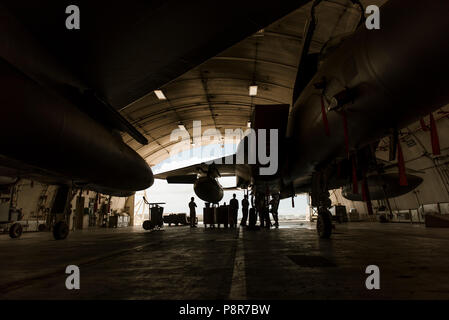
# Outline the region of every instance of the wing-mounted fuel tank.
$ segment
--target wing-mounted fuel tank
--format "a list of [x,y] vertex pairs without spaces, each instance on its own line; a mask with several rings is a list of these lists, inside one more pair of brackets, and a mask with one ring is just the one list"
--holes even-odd
[[214,163],[208,164],[203,163],[187,168],[187,172],[183,169],[177,174],[170,175],[169,173],[156,174],[155,178],[166,179],[167,183],[172,184],[193,184],[195,194],[203,201],[211,203],[217,203],[222,200],[224,193],[223,188],[217,180],[221,175]]
[[[392,198],[401,196],[410,192],[419,186],[424,180],[420,177],[415,175],[407,174],[408,186],[401,186],[399,183],[399,173],[388,173],[386,174],[367,176],[367,182],[371,200],[382,200],[386,198]],[[353,201],[363,201],[362,183],[358,182],[358,187],[359,189],[357,194],[354,193],[353,186],[352,184],[345,185],[342,189],[342,194],[344,198]]]
[[197,196],[204,201],[212,203],[218,203],[222,200],[224,193],[223,189],[219,182],[215,179],[207,176],[201,177],[196,180],[194,184],[194,191]]
[[206,174],[197,178],[194,183],[194,191],[197,196],[204,201],[211,203],[218,203],[222,200],[224,193],[223,188],[217,180],[220,176],[219,172],[214,163],[207,166],[207,171],[201,174]]

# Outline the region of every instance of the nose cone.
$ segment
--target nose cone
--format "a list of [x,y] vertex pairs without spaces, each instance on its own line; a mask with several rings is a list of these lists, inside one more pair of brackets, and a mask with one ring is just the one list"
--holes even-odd
[[154,176],[151,168],[147,163],[147,168],[146,173],[144,178],[148,186],[145,188],[147,188],[151,187],[154,183]]
[[152,186],[154,182],[154,175],[148,163],[138,154],[133,150],[127,146],[125,146],[125,152],[121,162],[117,164],[121,167],[110,175],[115,177],[112,182],[114,185],[113,187],[117,189],[122,189],[132,191],[137,191],[146,189]]
[[151,168],[144,159],[140,158],[139,165],[135,167],[134,174],[134,180],[133,184],[134,184],[135,191],[139,190],[143,190],[148,188],[152,186],[154,183],[154,176]]

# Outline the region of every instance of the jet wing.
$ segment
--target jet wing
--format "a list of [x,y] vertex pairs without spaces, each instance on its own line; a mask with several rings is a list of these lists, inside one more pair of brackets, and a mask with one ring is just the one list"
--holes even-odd
[[236,164],[235,159],[235,155],[231,155],[224,157],[215,159],[210,161],[189,166],[153,175],[157,179],[162,179],[167,180],[168,183],[194,183],[199,175],[207,175],[212,165],[215,168],[220,177],[235,176],[240,166],[246,166],[243,164]]

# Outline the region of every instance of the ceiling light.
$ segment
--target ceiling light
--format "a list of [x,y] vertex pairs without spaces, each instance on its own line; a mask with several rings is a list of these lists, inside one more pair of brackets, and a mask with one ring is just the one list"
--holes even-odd
[[248,121],[247,123],[247,127],[250,128],[251,128],[251,121]]
[[260,37],[264,36],[264,29],[261,29],[254,34],[252,35],[256,37]]
[[167,99],[163,92],[161,91],[163,90],[155,90],[154,92],[159,100],[165,100]]
[[179,129],[187,131],[186,127],[185,126],[181,121],[180,123],[179,121],[178,126]]
[[257,95],[257,91],[258,87],[257,85],[251,85],[249,88],[249,95],[251,96],[255,96]]

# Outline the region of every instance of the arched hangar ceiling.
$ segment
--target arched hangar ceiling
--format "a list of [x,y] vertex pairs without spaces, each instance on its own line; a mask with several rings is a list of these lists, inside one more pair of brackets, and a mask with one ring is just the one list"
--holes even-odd
[[[126,134],[123,139],[142,156],[151,165],[155,165],[169,157],[175,142],[169,140],[171,132],[177,128],[179,121],[183,123],[192,136],[193,120],[201,120],[203,130],[217,128],[222,133],[227,129],[245,128],[251,116],[253,106],[257,104],[291,104],[293,89],[306,22],[309,17],[311,2],[256,33],[170,82],[160,87],[167,100],[159,100],[153,91],[121,109],[121,113],[148,138],[150,144],[142,146]],[[360,18],[360,12],[357,6],[353,6],[350,0],[323,1],[316,9],[318,25],[313,39],[311,51],[316,52],[329,40],[339,35],[354,31]],[[249,86],[252,84],[258,85],[257,96],[249,96]],[[382,5],[385,1],[370,1],[370,4]],[[368,5],[367,1],[362,1],[364,6]]]

